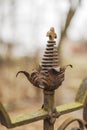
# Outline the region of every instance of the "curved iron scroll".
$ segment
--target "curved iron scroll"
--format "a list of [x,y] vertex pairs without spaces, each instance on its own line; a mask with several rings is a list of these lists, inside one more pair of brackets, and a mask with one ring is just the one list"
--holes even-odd
[[84,130],[84,124],[82,120],[71,117],[67,119],[66,119],[57,130],[67,130],[67,127],[73,123],[73,122],[77,122],[79,126],[78,127],[74,127],[74,126],[70,129],[73,130]]

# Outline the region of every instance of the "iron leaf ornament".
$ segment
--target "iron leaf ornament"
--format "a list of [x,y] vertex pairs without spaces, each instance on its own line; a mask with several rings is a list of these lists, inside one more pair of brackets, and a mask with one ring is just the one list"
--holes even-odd
[[37,87],[45,90],[50,91],[57,89],[62,83],[64,80],[65,71],[67,67],[68,66],[70,66],[72,69],[72,65],[70,64],[71,65],[66,65],[62,67],[59,66],[59,62],[58,51],[56,44],[56,42],[57,41],[53,40],[57,38],[57,34],[55,32],[54,28],[52,27],[51,26],[50,31],[47,32],[46,36],[50,38],[49,39],[47,42],[47,45],[44,53],[40,67],[41,68],[35,71],[30,74],[28,72],[24,71],[19,71],[16,76],[18,76],[19,73],[23,73],[32,84]]

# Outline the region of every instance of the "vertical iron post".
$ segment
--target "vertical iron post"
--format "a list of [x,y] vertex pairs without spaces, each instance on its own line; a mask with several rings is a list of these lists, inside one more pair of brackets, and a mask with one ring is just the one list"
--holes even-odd
[[[44,89],[44,108],[47,112],[48,110],[49,115],[51,116],[52,113],[54,108],[54,97],[55,91],[45,91]],[[54,123],[51,123],[50,119],[51,121],[51,117],[47,117],[49,118],[44,119],[43,128],[44,126],[43,130],[54,130]]]

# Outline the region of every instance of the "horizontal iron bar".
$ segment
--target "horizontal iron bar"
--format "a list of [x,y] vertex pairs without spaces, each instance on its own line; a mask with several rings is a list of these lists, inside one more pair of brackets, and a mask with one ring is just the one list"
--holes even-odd
[[[2,123],[2,119],[0,119],[1,123],[8,128],[12,128],[23,125],[27,124],[40,120],[47,118],[49,116],[48,112],[43,109],[41,109],[31,114],[21,114],[20,116],[14,117],[9,117],[9,116],[6,112],[5,108],[3,106],[2,104],[0,107],[0,114],[1,112],[4,118],[4,123]],[[64,104],[66,105],[61,105],[57,107],[56,108],[57,113],[60,113],[60,115],[66,114],[70,112],[74,112],[73,111],[81,109],[83,106],[84,105],[78,102],[72,102],[74,103]],[[4,112],[5,110],[5,114]]]
[[57,107],[56,106],[56,110],[59,114],[60,112],[60,115],[67,114],[67,113],[75,111],[80,109],[83,108],[83,104],[78,102],[72,102],[72,103],[61,105]]
[[19,126],[27,124],[40,120],[44,119],[48,116],[48,112],[43,109],[41,109],[33,113],[29,114],[24,114],[17,117],[11,118],[11,123],[13,128],[14,127]]

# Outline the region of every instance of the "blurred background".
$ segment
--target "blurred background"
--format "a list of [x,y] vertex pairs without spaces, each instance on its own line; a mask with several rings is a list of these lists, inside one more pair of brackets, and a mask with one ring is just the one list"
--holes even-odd
[[[47,42],[46,34],[50,27],[54,27],[57,34],[57,38],[56,43],[57,43],[60,60],[60,65],[71,64],[73,65],[73,69],[67,68],[65,75],[65,80],[60,88],[56,90],[55,103],[57,105],[66,103],[74,101],[77,92],[80,85],[82,81],[87,75],[87,17],[87,1],[85,0],[36,0],[38,1],[32,0],[0,0],[0,100],[4,105],[9,114],[15,116],[20,113],[24,113],[34,111],[41,107],[43,103],[43,93],[40,89],[36,88],[28,82],[26,78],[22,74],[16,78],[17,71],[24,70],[31,72],[35,69],[37,69],[41,61],[42,56]],[[32,129],[30,130],[42,129],[42,121],[24,126],[18,127],[13,130],[25,130]],[[82,118],[82,111],[78,111],[71,114]],[[64,119],[63,117],[56,123],[55,128],[57,128],[59,123],[61,123]],[[0,125],[0,130],[6,130],[6,128]],[[68,117],[68,115],[64,117]]]

